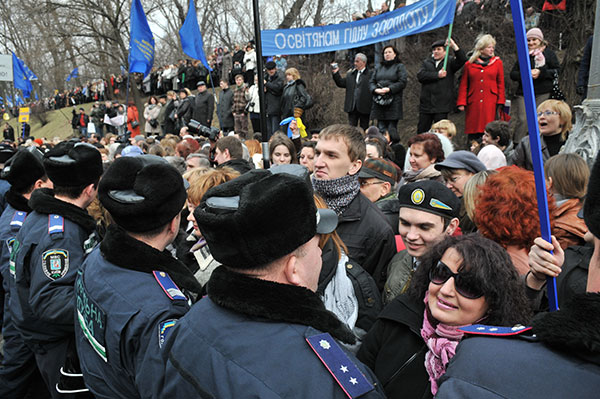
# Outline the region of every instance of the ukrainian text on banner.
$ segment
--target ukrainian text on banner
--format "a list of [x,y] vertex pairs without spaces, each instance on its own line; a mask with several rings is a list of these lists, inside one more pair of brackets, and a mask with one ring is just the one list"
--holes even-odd
[[262,30],[262,50],[264,57],[279,54],[291,55],[296,54],[313,54],[359,47],[383,41],[428,31],[450,24],[453,20],[456,4],[456,0],[421,0],[415,3],[381,15],[354,22],[317,27],[279,30]]

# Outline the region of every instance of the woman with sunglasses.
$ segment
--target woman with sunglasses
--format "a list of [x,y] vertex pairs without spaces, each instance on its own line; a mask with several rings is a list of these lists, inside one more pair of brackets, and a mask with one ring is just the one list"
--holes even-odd
[[529,323],[531,311],[524,287],[506,251],[496,243],[476,234],[462,236],[449,237],[437,244],[422,258],[413,278],[408,292],[395,298],[381,313],[376,323],[366,336],[358,353],[358,358],[373,370],[389,398],[419,398],[433,397],[437,391],[437,381],[443,374],[463,335],[457,328],[479,323],[502,326],[510,326]]
[[[552,156],[557,155],[566,141],[568,134],[572,127],[572,114],[569,105],[562,101],[550,99],[543,102],[538,106],[537,111],[539,129],[541,137],[541,144],[542,154],[544,162]],[[515,165],[533,171],[533,165],[531,155],[531,148],[529,136],[524,136],[512,153],[507,158],[508,165]]]

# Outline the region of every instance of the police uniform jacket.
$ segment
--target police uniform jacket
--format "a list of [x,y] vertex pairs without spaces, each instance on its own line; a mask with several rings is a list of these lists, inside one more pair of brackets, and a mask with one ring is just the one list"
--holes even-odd
[[[345,393],[307,342],[307,338],[325,332],[330,334],[321,345],[332,350],[339,347],[335,340],[353,344],[354,336],[333,314],[327,311],[318,296],[305,288],[280,284],[244,276],[221,266],[214,271],[208,283],[208,297],[201,300],[179,321],[170,334],[163,351],[166,367],[163,387],[156,397],[249,398],[347,398]],[[352,361],[358,369],[352,373],[352,365],[338,364],[330,368],[346,367],[348,380],[343,382],[347,386],[350,380],[358,382],[359,374],[375,387],[360,398],[379,398],[383,397],[371,372],[354,358],[342,349],[347,362]]]
[[172,257],[168,251],[161,252],[129,236],[118,225],[111,225],[104,240],[90,255],[83,265],[75,284],[76,304],[76,343],[83,375],[86,384],[96,398],[150,398],[153,385],[157,380],[162,348],[167,335],[178,319],[188,311],[192,299],[196,299],[201,288],[185,265]]
[[374,372],[389,398],[428,398],[432,397],[429,378],[425,368],[425,356],[428,349],[420,333],[423,323],[425,305],[423,301],[412,298],[405,294],[397,297],[388,305],[383,310],[374,326],[367,334],[357,355],[359,359]]
[[0,218],[0,271],[3,281],[3,288],[6,294],[9,294],[10,284],[14,282],[14,265],[11,270],[9,262],[13,244],[17,234],[31,210],[27,203],[26,199],[20,195],[16,194],[9,190],[6,195],[7,203],[6,207]]
[[597,398],[600,379],[600,292],[576,295],[571,302],[563,307],[560,311],[538,315],[533,321],[533,331],[538,339],[532,341],[518,338],[482,337],[467,338],[461,341],[453,358],[450,362],[446,374],[439,379],[441,384],[436,397],[440,398],[475,397],[484,399],[499,398]]
[[47,342],[63,340],[72,336],[73,332],[74,302],[73,290],[76,274],[86,255],[95,246],[95,221],[85,210],[55,198],[51,189],[38,189],[32,194],[29,204],[34,211],[28,215],[14,242],[11,258],[15,263],[16,292],[11,292],[11,309],[15,324],[26,342]]
[[431,56],[424,60],[420,70],[417,72],[417,78],[421,85],[419,112],[432,114],[439,113],[448,113],[454,109],[454,76],[464,65],[467,60],[464,50],[460,49],[455,52],[455,56],[448,56],[447,74],[446,77],[440,79],[438,73],[443,67],[444,62],[442,58],[436,65],[435,59]]

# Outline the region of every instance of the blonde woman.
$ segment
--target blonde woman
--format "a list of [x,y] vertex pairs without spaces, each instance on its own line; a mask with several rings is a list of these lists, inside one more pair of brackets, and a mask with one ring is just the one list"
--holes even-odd
[[457,105],[460,111],[466,111],[465,124],[465,132],[472,139],[480,140],[483,135],[485,127],[488,123],[498,118],[505,101],[505,94],[503,64],[500,58],[494,54],[496,42],[491,35],[487,34],[478,38],[471,57],[465,66],[458,93]]

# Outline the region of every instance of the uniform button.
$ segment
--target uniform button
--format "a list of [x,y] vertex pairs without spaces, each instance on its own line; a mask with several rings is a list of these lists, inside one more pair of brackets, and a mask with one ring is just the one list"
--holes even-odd
[[348,263],[346,267],[348,268],[346,269],[352,269],[353,267],[353,265],[349,264]]
[[482,83],[485,81],[482,79],[481,82]]
[[480,90],[481,93],[483,93],[483,90]]
[[368,299],[367,297],[367,301],[370,305],[371,304],[374,302],[374,299],[370,297]]
[[482,70],[479,72],[483,73],[485,71]]

